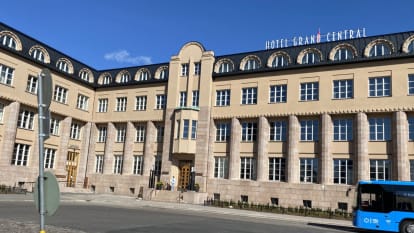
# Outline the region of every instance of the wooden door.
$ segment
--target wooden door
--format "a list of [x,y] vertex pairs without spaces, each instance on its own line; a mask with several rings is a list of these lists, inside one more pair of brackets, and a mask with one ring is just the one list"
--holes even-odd
[[180,169],[179,186],[177,187],[182,189],[187,189],[187,188],[189,184],[190,180],[191,164],[189,163],[185,163],[187,164],[182,165]]
[[75,187],[76,183],[77,171],[79,157],[79,153],[77,152],[68,152],[67,157],[66,165],[67,177],[67,181],[66,186],[69,187]]

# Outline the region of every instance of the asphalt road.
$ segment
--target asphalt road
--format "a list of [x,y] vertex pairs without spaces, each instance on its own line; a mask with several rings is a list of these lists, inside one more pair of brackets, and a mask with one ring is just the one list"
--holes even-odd
[[[48,226],[68,229],[72,229],[72,232],[105,233],[198,233],[289,233],[293,232],[310,233],[322,233],[326,232],[335,233],[353,232],[353,230],[345,227],[334,227],[327,225],[319,224],[308,225],[310,224],[289,222],[225,215],[214,213],[204,213],[182,210],[151,208],[145,207],[133,208],[110,206],[89,205],[86,203],[63,203],[54,216],[46,216],[46,232],[53,233],[48,230]],[[0,219],[11,220],[24,224],[39,224],[39,216],[32,202],[24,201],[26,202],[0,202]]]

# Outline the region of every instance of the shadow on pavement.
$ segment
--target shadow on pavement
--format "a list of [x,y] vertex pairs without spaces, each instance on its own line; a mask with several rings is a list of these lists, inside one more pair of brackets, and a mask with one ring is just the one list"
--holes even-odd
[[329,224],[313,223],[308,223],[307,225],[320,227],[325,228],[327,228],[332,229],[345,231],[350,232],[360,232],[355,228],[353,227],[339,226]]

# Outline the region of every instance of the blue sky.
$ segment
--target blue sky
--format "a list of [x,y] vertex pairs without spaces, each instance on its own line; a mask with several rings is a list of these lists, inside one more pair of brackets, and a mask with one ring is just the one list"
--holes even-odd
[[281,0],[208,0],[204,1],[184,0],[72,0],[41,0],[37,1],[13,0],[3,4],[0,16],[2,22],[78,60],[99,70],[149,64],[168,62],[172,56],[177,54],[180,48],[189,41],[199,41],[208,50],[213,50],[216,56],[265,49],[266,40],[312,35],[316,34],[319,28],[322,34],[350,29],[366,28],[367,36],[384,34],[414,30],[414,0],[389,1],[349,0],[345,1],[331,0]]

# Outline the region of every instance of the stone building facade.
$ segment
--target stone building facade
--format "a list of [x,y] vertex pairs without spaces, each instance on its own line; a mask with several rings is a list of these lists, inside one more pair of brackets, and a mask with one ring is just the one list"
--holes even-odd
[[414,161],[414,32],[406,32],[219,56],[206,49],[198,42],[188,42],[166,63],[98,71],[4,24],[0,25],[0,184],[31,187],[38,174],[37,79],[41,68],[51,69],[53,84],[50,136],[45,142],[45,169],[53,172],[63,187],[91,189],[95,192],[136,195],[142,190],[148,190],[152,178],[167,184],[174,175],[179,189],[188,189],[190,184],[198,184],[199,192],[215,199],[277,204],[283,206],[307,206],[336,209],[344,206],[349,212],[353,199],[353,191],[358,180],[413,180]]

